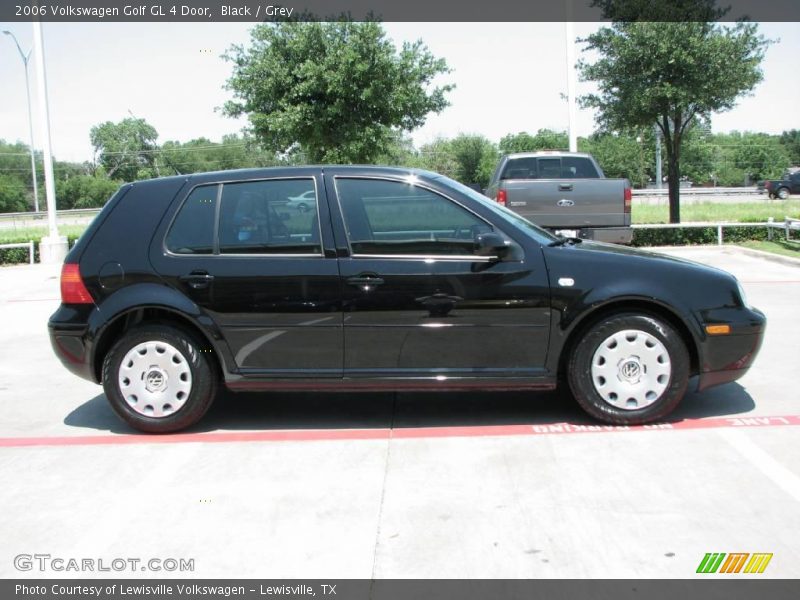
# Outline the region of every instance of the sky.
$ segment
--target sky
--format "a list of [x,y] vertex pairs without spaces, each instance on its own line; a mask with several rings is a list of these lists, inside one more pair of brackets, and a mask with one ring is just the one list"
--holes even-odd
[[[76,23],[45,23],[43,27],[53,154],[58,160],[81,161],[93,159],[89,133],[92,126],[108,120],[118,121],[131,115],[145,119],[159,131],[159,143],[205,137],[216,141],[247,126],[246,120],[226,118],[216,109],[232,96],[223,88],[232,66],[219,56],[233,44],[247,44],[253,23]],[[439,78],[439,83],[455,83],[457,88],[448,95],[451,105],[438,115],[430,115],[424,126],[410,134],[417,147],[440,136],[451,137],[461,133],[479,133],[496,142],[506,134],[545,128],[567,130],[568,122],[567,102],[560,96],[567,91],[564,24],[558,23],[384,23],[388,35],[396,44],[421,39],[437,57],[445,58],[452,72]],[[800,44],[800,23],[762,23],[761,32],[768,38],[781,40],[770,47],[763,62],[764,80],[750,97],[741,98],[733,110],[712,117],[712,131],[746,130],[773,133],[800,127],[800,79],[796,75]],[[0,140],[29,142],[23,63],[9,35],[0,37]],[[13,31],[25,52],[33,45],[31,23],[0,23],[0,29]],[[33,102],[35,146],[42,148],[34,60],[29,64]],[[578,136],[587,136],[595,128],[593,112],[578,109],[576,128]],[[585,37],[600,25],[591,23],[575,23],[575,37]],[[577,95],[594,90],[591,83],[578,82]],[[579,43],[575,56],[582,55]]]

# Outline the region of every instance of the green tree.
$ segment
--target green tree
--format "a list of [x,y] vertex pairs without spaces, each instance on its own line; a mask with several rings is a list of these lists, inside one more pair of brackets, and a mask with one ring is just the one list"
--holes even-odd
[[[731,109],[739,96],[752,90],[762,79],[761,63],[769,41],[759,34],[757,24],[743,22],[722,26],[707,22],[629,22],[635,18],[647,18],[647,12],[636,13],[639,1],[609,0],[606,15],[614,20],[611,26],[604,27],[584,40],[587,52],[595,52],[600,56],[593,63],[582,59],[578,65],[583,80],[597,82],[599,91],[581,98],[582,106],[598,109],[597,120],[603,130],[612,131],[649,127],[655,122],[661,131],[666,151],[671,222],[680,222],[679,186],[681,175],[681,151],[685,135],[689,129],[715,112]],[[701,0],[681,0],[677,7],[716,18],[712,2]]]
[[449,142],[450,151],[456,163],[455,179],[466,184],[479,184],[482,188],[487,185],[499,158],[498,152],[494,144],[482,135],[470,134],[459,134]]
[[120,183],[101,176],[78,175],[56,183],[56,189],[57,209],[86,208],[102,207],[119,187]]
[[91,127],[90,138],[98,161],[104,168],[109,178],[130,181],[138,179],[140,170],[149,168],[154,170],[156,176],[160,175],[155,156],[158,146],[156,142],[158,135],[157,130],[143,119],[130,117],[116,123],[110,121]]
[[782,175],[789,165],[790,159],[785,149],[776,136],[760,133],[746,133],[742,135],[741,141],[737,146],[734,155],[734,163],[743,173],[751,183],[765,179],[776,178]]
[[22,212],[28,210],[27,192],[24,183],[18,178],[8,175],[0,174],[0,212]]
[[505,154],[523,152],[532,152],[542,150],[565,150],[569,148],[568,136],[566,132],[560,131],[555,131],[545,128],[540,130],[534,135],[524,132],[506,135],[500,140],[499,147],[500,153]]
[[780,142],[786,150],[789,157],[790,161],[793,166],[800,166],[800,130],[794,129],[788,131],[783,131],[780,137]]
[[654,159],[654,136],[640,132],[638,136],[631,133],[615,134],[599,132],[586,139],[582,138],[578,140],[578,149],[583,152],[587,152],[593,155],[603,170],[605,176],[609,178],[627,178],[636,187],[641,188],[646,186],[653,169]]
[[234,117],[247,114],[252,131],[268,150],[280,153],[301,149],[309,162],[372,162],[389,151],[398,131],[410,131],[423,124],[429,113],[442,111],[448,104],[445,95],[453,85],[431,86],[434,78],[449,71],[445,61],[434,57],[421,41],[405,43],[398,53],[379,22],[297,22],[262,23],[253,28],[249,47],[234,44],[223,57],[233,63],[233,73],[226,85],[236,98],[225,103],[222,113]]

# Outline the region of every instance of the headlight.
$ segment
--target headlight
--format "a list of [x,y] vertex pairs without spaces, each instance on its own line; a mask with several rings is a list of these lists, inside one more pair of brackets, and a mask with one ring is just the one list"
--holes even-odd
[[746,308],[751,308],[749,304],[744,290],[741,284],[737,279],[736,281],[737,285],[738,293],[743,306]]

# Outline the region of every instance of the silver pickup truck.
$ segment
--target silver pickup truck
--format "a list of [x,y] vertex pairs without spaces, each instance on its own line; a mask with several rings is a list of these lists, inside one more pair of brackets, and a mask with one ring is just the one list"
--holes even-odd
[[631,219],[631,185],[627,179],[607,179],[593,157],[589,154],[547,151],[510,154],[502,158],[484,194],[539,225],[562,235],[625,244],[630,243],[632,238]]

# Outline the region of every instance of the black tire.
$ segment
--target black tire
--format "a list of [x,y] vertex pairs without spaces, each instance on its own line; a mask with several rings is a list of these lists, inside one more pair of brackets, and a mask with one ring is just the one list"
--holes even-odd
[[788,199],[790,195],[790,193],[789,189],[785,187],[782,187],[778,189],[776,194],[779,199],[784,200]]
[[[193,335],[177,327],[153,324],[145,324],[129,330],[116,342],[104,358],[102,376],[104,390],[113,410],[128,424],[141,431],[151,433],[168,433],[184,429],[198,422],[209,409],[216,395],[218,383],[217,371],[207,344],[203,344]],[[120,387],[121,363],[131,350],[145,342],[166,343],[181,354],[190,373],[190,388],[181,406],[173,412],[164,416],[148,416],[134,409],[126,399]],[[169,381],[163,392],[169,391]]]
[[[686,392],[690,370],[690,358],[683,340],[676,330],[663,320],[646,314],[622,313],[606,317],[590,327],[574,345],[567,364],[567,377],[573,396],[581,407],[594,418],[610,424],[635,425],[651,422],[663,418],[675,409]],[[618,333],[627,330],[634,330],[651,336],[661,343],[668,354],[669,364],[668,381],[660,383],[666,387],[647,405],[639,408],[636,402],[628,408],[613,405],[598,392],[592,370],[593,360],[601,345]],[[611,382],[618,387],[624,387],[625,383],[621,378],[622,367],[620,367],[619,383]],[[642,374],[647,372],[647,361],[642,361]],[[651,339],[645,334],[642,339]]]

